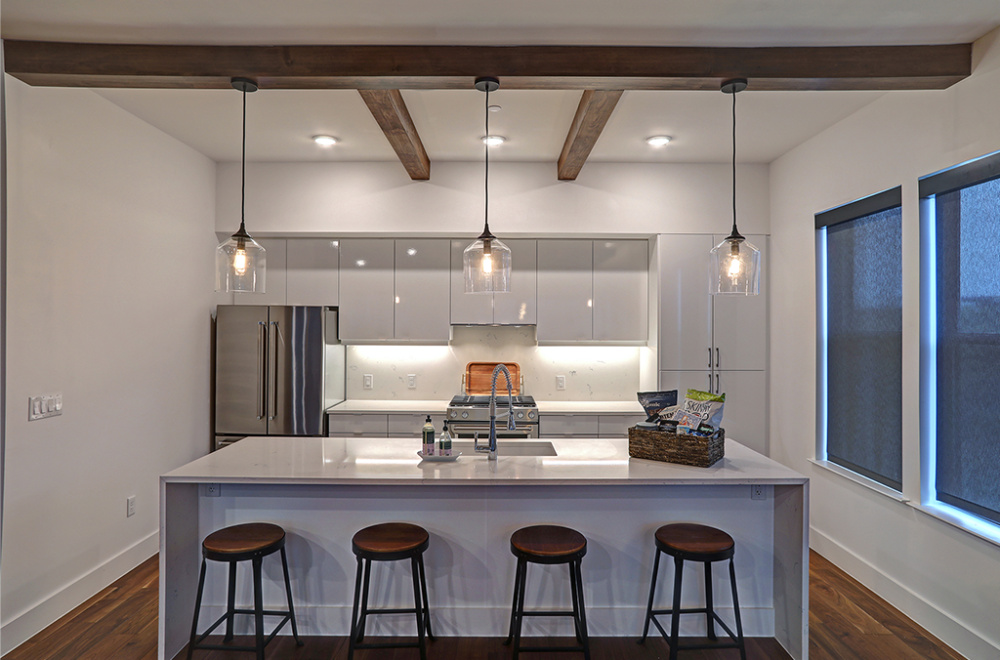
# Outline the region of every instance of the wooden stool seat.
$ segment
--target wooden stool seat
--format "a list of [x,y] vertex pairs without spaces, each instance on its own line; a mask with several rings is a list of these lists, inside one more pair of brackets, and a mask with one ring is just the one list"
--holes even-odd
[[427,548],[429,541],[429,533],[420,526],[408,523],[393,522],[379,524],[364,528],[356,533],[352,540],[352,550],[356,555],[378,560],[402,559],[422,552]]
[[[390,522],[370,526],[357,531],[352,539],[352,549],[357,558],[357,567],[348,656],[348,660],[352,660],[357,649],[418,648],[421,660],[426,660],[425,631],[428,638],[434,639],[431,629],[423,554],[429,545],[429,533],[423,528],[414,524],[402,522]],[[373,609],[368,607],[370,585],[371,565],[373,561],[392,561],[410,559],[413,586],[414,608],[389,608]],[[415,614],[417,629],[417,641],[413,643],[364,643],[367,616],[380,614]]]
[[[680,650],[735,648],[739,650],[741,660],[746,660],[746,652],[739,606],[734,562],[735,542],[729,534],[716,528],[695,523],[674,523],[661,526],[654,533],[656,551],[643,630],[639,643],[645,643],[651,622],[669,645],[669,660],[677,660]],[[729,560],[729,571],[736,628],[735,634],[715,611],[713,600],[712,562]],[[685,561],[701,562],[704,566],[704,577],[705,607],[691,608],[681,608],[683,569]],[[674,573],[672,607],[668,609],[654,609],[654,598],[661,552],[672,556],[674,561]],[[695,643],[680,644],[679,620],[681,614],[705,614],[709,644]],[[728,643],[719,643],[714,629],[717,622],[732,640]],[[668,614],[671,620],[669,634],[655,617]]]
[[669,555],[695,561],[717,561],[729,558],[734,551],[735,545],[733,538],[727,533],[714,527],[693,523],[675,523],[662,526],[656,530],[654,536],[658,548]]
[[[587,550],[587,540],[582,534],[570,528],[554,525],[536,525],[519,529],[511,535],[510,548],[517,561],[509,634],[504,644],[513,644],[513,659],[518,660],[520,652],[577,651],[583,653],[585,660],[590,660],[590,656],[581,572],[581,561]],[[524,610],[527,563],[546,564],[568,564],[572,610]],[[520,644],[523,619],[527,616],[557,617],[562,616],[572,617],[577,646],[541,646],[525,647]]]
[[279,549],[284,542],[285,532],[280,526],[269,523],[246,523],[223,528],[208,535],[203,542],[203,551],[208,559],[224,561],[232,560],[231,555],[246,555],[251,556],[256,553],[263,555],[269,554]]
[[536,563],[564,563],[571,560],[576,555],[583,556],[586,552],[587,540],[583,535],[573,529],[554,525],[537,525],[519,529],[512,535],[510,540],[511,550],[514,555]]
[[[223,528],[209,534],[202,543],[202,559],[191,632],[187,656],[190,660],[194,650],[248,651],[255,653],[257,660],[264,660],[264,648],[286,623],[290,623],[297,646],[303,645],[298,635],[293,605],[285,546],[286,535],[283,528],[275,524],[254,522],[235,525]],[[199,635],[197,631],[205,581],[207,560],[227,563],[229,567],[226,612],[205,631]],[[287,603],[287,610],[264,610],[262,596],[262,562],[264,557],[280,551]],[[243,561],[250,561],[253,575],[253,608],[237,608],[235,602],[237,579],[237,565]],[[234,634],[234,619],[236,614],[253,616],[254,620],[254,646],[247,647],[230,645]],[[204,641],[222,623],[226,623],[223,644],[208,644]],[[264,634],[264,616],[282,618],[268,636]]]

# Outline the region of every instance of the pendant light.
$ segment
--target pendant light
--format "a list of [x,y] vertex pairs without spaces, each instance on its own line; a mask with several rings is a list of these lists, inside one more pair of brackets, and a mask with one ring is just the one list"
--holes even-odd
[[[489,293],[510,291],[511,251],[507,246],[491,234],[488,223],[489,217],[489,147],[485,145],[485,223],[483,233],[463,251],[463,265],[465,284],[465,293]],[[499,89],[499,81],[492,77],[480,77],[475,80],[475,88],[485,93],[485,120],[486,136],[490,136],[489,127],[489,93]]]
[[221,292],[252,293],[265,293],[265,249],[247,233],[244,222],[245,210],[246,117],[246,93],[255,92],[258,88],[254,81],[246,78],[233,78],[231,82],[234,88],[243,93],[243,119],[241,169],[241,221],[238,231],[216,248],[216,291]]
[[732,190],[733,222],[731,234],[711,250],[710,283],[712,294],[728,294],[757,295],[759,288],[760,260],[760,251],[746,240],[738,231],[736,221],[736,94],[747,88],[747,79],[739,78],[725,81],[722,85],[721,92],[733,95],[732,124]]

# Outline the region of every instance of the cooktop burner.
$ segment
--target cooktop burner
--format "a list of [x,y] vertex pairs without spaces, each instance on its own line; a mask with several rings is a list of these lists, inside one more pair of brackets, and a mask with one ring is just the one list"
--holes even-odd
[[[486,395],[456,395],[450,402],[449,406],[461,406],[484,407],[489,405],[490,396]],[[535,402],[532,396],[526,395],[517,395],[513,397],[513,405],[535,407]],[[506,394],[502,396],[498,393],[496,400],[496,404],[498,408],[508,406],[508,398]]]

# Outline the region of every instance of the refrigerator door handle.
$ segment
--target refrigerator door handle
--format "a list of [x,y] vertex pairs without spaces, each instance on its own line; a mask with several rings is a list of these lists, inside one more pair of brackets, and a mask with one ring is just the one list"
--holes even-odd
[[271,360],[269,392],[270,392],[271,402],[268,419],[273,420],[277,417],[278,411],[278,357],[279,323],[276,321],[272,321],[273,331],[270,338]]
[[265,414],[266,402],[266,393],[264,385],[266,376],[266,359],[267,327],[266,322],[259,321],[257,349],[258,369],[256,388],[257,419],[259,420],[263,418]]

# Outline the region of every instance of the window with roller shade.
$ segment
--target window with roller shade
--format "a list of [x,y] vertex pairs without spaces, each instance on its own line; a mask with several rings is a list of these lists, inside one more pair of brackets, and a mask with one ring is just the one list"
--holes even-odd
[[895,188],[816,215],[820,293],[819,385],[821,421],[820,432],[826,460],[898,491],[902,489],[902,221],[900,188]]
[[923,239],[933,245],[933,251],[925,250],[923,268],[928,285],[924,292],[925,320],[925,344],[930,347],[931,357],[925,362],[923,377],[929,381],[922,404],[934,413],[927,427],[930,455],[934,458],[932,494],[937,500],[989,521],[1000,522],[1000,433],[1000,267],[1000,155],[995,155],[925,178],[919,182],[925,231]]

